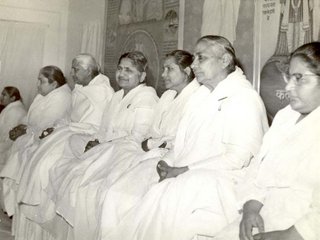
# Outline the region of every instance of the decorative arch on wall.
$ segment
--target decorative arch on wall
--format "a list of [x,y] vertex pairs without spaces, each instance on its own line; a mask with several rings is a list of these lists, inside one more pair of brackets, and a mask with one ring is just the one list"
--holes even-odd
[[[142,50],[148,59],[150,71],[149,74],[149,79],[146,83],[155,87],[159,95],[165,90],[163,82],[161,78],[161,67],[163,59],[167,53],[178,48],[178,35],[181,36],[180,21],[179,15],[180,13],[179,5],[182,0],[155,0],[145,1],[137,0],[133,1],[129,0],[108,0],[107,9],[106,43],[105,50],[105,58],[104,71],[109,77],[114,88],[118,89],[115,79],[115,75],[116,67],[120,54],[129,50]],[[168,22],[165,18],[166,14],[171,11],[177,12],[178,26],[174,26],[178,31],[168,31]],[[139,11],[135,8],[141,3],[146,3]],[[155,16],[149,14],[151,12],[156,12]]]
[[150,33],[144,30],[139,30],[139,29],[129,34],[122,47],[121,46],[122,51],[119,56],[123,53],[130,51],[137,50],[143,52],[148,61],[147,84],[157,88],[159,81],[160,72],[160,68],[159,53],[157,45],[155,41]]

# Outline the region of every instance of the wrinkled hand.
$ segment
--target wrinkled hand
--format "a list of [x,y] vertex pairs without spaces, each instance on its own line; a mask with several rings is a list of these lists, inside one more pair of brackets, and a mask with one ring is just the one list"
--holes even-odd
[[41,134],[39,137],[39,139],[42,139],[46,137],[51,134],[54,130],[54,128],[52,127],[45,129]]
[[240,223],[240,235],[239,233],[240,240],[254,240],[252,233],[252,229],[254,228],[258,228],[259,233],[263,233],[264,231],[264,223],[263,219],[259,213],[260,209],[259,210],[247,208],[247,209],[244,208],[242,219]]
[[157,167],[157,171],[160,177],[159,182],[163,181],[164,179],[177,177],[179,175],[189,170],[187,166],[183,167],[172,167],[168,165],[165,161],[162,160],[158,162]]
[[25,134],[26,134],[27,126],[23,124],[20,124],[9,131],[9,138],[13,141],[14,141],[19,137]]
[[100,144],[99,140],[98,139],[94,139],[96,140],[89,141],[86,146],[84,152],[86,152],[97,145]]
[[294,227],[288,228],[290,229],[280,231],[276,231],[261,233],[254,235],[253,238],[255,240],[303,240],[303,239]]

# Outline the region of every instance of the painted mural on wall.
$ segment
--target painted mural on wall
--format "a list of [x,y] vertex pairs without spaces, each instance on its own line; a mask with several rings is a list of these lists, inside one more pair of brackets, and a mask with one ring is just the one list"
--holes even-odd
[[163,15],[162,10],[163,10],[162,5],[163,5],[162,1],[156,0],[122,0],[120,5],[119,16],[119,23],[122,24],[128,24],[136,22],[140,22],[150,20],[161,20]]
[[[306,43],[319,40],[320,18],[320,0],[262,0],[260,7],[260,38],[258,42],[259,61],[261,61],[260,90],[261,95],[266,105],[269,118],[271,121],[277,111],[288,104],[288,98],[284,89],[285,85],[282,74],[288,71],[288,58],[291,52],[303,44]],[[273,30],[278,28],[278,32]]]
[[177,48],[178,35],[177,34],[178,24],[179,0],[108,0],[106,42],[105,63],[104,70],[110,78],[114,88],[117,89],[114,77],[116,69],[117,62],[120,55],[127,51],[138,50],[144,53],[148,60],[147,84],[155,87],[160,95],[164,90],[164,85],[161,80],[161,68],[162,60],[165,54]]

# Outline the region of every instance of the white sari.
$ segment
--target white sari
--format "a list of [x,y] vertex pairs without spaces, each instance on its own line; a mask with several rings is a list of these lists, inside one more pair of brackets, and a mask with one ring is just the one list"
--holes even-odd
[[[159,101],[150,134],[151,137],[148,142],[149,149],[151,148],[149,152],[144,152],[139,144],[131,158],[134,157],[137,163],[124,172],[110,187],[107,191],[106,197],[102,198],[103,207],[100,218],[101,222],[98,231],[115,226],[129,208],[135,204],[139,199],[136,195],[140,196],[141,192],[145,192],[149,187],[151,182],[156,182],[159,177],[155,174],[156,165],[160,158],[166,154],[173,146],[178,126],[181,119],[185,113],[185,107],[194,94],[200,86],[198,82],[194,80],[184,88],[182,92],[177,97],[175,91],[169,90],[164,93]],[[122,156],[118,156],[126,159],[128,151],[123,151]],[[165,148],[158,148],[163,142],[167,142]]]
[[[132,240],[153,239],[190,239],[197,234],[212,234],[219,230],[237,215],[237,209],[233,204],[235,200],[233,192],[236,184],[243,176],[246,167],[250,162],[251,157],[255,157],[261,143],[263,134],[267,128],[265,109],[260,98],[246,79],[241,70],[237,68],[211,92],[204,85],[199,89],[190,103],[179,126],[173,150],[164,159],[172,166],[179,167],[188,166],[190,170],[175,178],[171,178],[153,185],[147,193],[143,195],[137,203],[120,221],[119,225],[112,229],[102,229],[101,239],[128,239]],[[223,205],[229,205],[226,213]]]
[[[59,124],[52,134],[41,140],[39,146],[28,161],[26,161],[24,165],[20,167],[18,177],[20,180],[17,192],[17,197],[16,201],[19,205],[20,214],[25,216],[33,222],[38,223],[42,223],[53,217],[53,210],[49,199],[43,190],[48,185],[49,171],[51,166],[63,156],[65,146],[68,142],[70,136],[80,133],[92,134],[96,132],[100,125],[104,108],[111,98],[114,92],[110,85],[109,80],[106,76],[99,74],[86,86],[76,85],[72,93],[72,109],[69,122],[68,120]],[[30,232],[33,226],[29,228],[28,224],[23,222],[25,218],[17,216],[20,221],[16,227],[16,237],[23,237],[27,239],[26,232]],[[34,239],[43,239],[40,235]]]
[[7,105],[3,110],[0,115],[0,170],[1,170],[6,161],[7,157],[7,152],[8,150],[11,146],[13,142],[9,139],[9,131],[13,128],[21,123],[23,118],[26,116],[26,111],[21,101],[16,101]]
[[[26,113],[24,106],[21,101],[16,101],[7,105],[3,110],[0,115],[0,171],[2,170],[7,160],[13,141],[9,139],[9,131],[14,127],[21,123],[22,119],[25,117]],[[1,183],[0,189],[1,193],[0,194],[0,205],[1,209],[5,209],[4,202],[3,189],[3,185],[2,187],[3,182],[4,181],[0,180],[0,185]]]
[[[247,200],[254,199],[260,201],[263,205],[260,214],[264,220],[265,232],[271,231],[284,230],[294,225],[296,229],[303,238],[307,240],[315,240],[320,238],[320,180],[319,176],[320,166],[319,158],[320,154],[319,141],[320,143],[320,129],[319,125],[320,115],[320,106],[303,119],[297,123],[300,114],[287,106],[277,114],[270,129],[266,135],[259,156],[258,169],[245,184],[240,192],[239,199],[243,203]],[[239,228],[240,218],[232,224],[231,224],[214,238],[218,240],[236,239],[239,234]]]
[[23,123],[27,125],[27,133],[16,139],[8,153],[9,155],[6,164],[0,173],[0,177],[4,177],[4,193],[5,207],[8,214],[10,217],[14,214],[16,191],[17,185],[20,181],[19,176],[19,170],[24,163],[24,162],[28,160],[38,145],[40,140],[38,138],[43,130],[56,124],[62,119],[66,118],[70,115],[71,107],[71,91],[68,85],[66,84],[54,90],[45,96],[38,94],[33,101],[28,111],[27,116],[23,119]]
[[[132,164],[132,160],[126,159],[125,164],[120,166],[116,164],[122,160],[117,158],[118,154],[114,154],[114,149],[118,149],[115,152],[129,151],[128,156],[130,155],[130,148],[135,148],[148,134],[152,121],[154,112],[154,108],[158,100],[154,89],[143,85],[140,85],[123,97],[123,90],[118,91],[114,96],[108,109],[106,109],[104,121],[99,134],[96,135],[99,139],[101,143],[82,155],[78,158],[66,160],[55,166],[51,172],[50,178],[52,185],[46,190],[57,195],[51,197],[57,202],[57,212],[62,216],[74,227],[77,239],[81,238],[86,239],[86,236],[92,236],[92,226],[97,226],[96,221],[96,216],[99,211],[95,204],[98,200],[101,193],[98,190],[88,198],[88,194],[95,188],[91,188],[92,184],[100,183],[102,179],[110,174],[111,170],[116,166],[117,170],[110,179],[116,179],[119,174],[125,169]],[[90,187],[84,189],[80,194],[84,198],[80,206],[76,206],[76,200],[80,198],[77,194],[77,189],[81,181],[90,183]],[[83,213],[78,215],[79,210]],[[86,231],[83,232],[85,226]]]

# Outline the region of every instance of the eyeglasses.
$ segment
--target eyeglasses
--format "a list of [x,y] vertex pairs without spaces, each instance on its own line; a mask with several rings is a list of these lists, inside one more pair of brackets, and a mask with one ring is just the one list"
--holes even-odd
[[304,74],[298,73],[290,74],[286,73],[282,73],[283,78],[286,84],[287,82],[287,84],[292,80],[294,84],[294,85],[299,86],[303,85],[309,82],[309,81],[307,77],[311,76],[315,76],[319,77],[319,75],[310,73],[311,74]]

